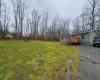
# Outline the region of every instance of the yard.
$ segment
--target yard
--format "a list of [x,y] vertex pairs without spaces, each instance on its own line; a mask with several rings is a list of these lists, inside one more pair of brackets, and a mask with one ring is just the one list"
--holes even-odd
[[78,71],[79,60],[78,59],[78,52],[77,48],[76,48],[72,46],[61,45],[60,43],[55,42],[51,42],[33,41],[29,42],[15,41],[0,41],[0,80],[66,80],[66,61],[69,57],[73,59],[73,64],[71,66],[71,70],[74,74],[74,77],[77,77]]

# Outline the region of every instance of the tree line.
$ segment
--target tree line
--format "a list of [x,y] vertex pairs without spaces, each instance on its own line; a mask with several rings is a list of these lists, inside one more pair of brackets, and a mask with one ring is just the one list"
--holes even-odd
[[98,30],[99,29],[100,31],[100,0],[86,0],[87,2],[88,3],[84,5],[82,14],[77,17],[73,20],[73,29],[74,27],[73,33],[77,33],[87,31],[94,30]]
[[[53,18],[51,22],[50,23],[49,14],[49,10],[43,11],[42,15],[41,13],[40,15],[39,11],[33,8],[34,9],[30,12],[29,10],[30,17],[26,17],[25,15],[28,9],[26,8],[28,8],[26,4],[27,2],[24,0],[10,0],[10,3],[12,7],[13,15],[13,20],[14,21],[10,20],[10,13],[8,8],[7,3],[4,3],[3,0],[0,0],[0,38],[6,39],[5,38],[5,37],[7,34],[11,34],[14,38],[15,39],[22,39],[28,38],[32,40],[40,40],[59,41],[59,36],[67,35],[81,32],[88,31],[96,29],[100,29],[100,1],[98,0],[87,0],[87,2],[83,8],[83,10],[82,14],[77,17],[76,18],[72,20],[69,18],[61,19],[59,15],[58,14]],[[70,29],[70,24],[73,24],[73,30]],[[13,30],[11,33],[10,29],[13,28]]]

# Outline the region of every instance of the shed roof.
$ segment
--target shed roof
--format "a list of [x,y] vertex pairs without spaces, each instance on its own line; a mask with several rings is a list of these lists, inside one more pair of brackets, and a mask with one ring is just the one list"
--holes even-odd
[[92,31],[88,31],[77,33],[71,35],[76,35],[85,34],[90,33],[96,31],[94,30],[90,30]]

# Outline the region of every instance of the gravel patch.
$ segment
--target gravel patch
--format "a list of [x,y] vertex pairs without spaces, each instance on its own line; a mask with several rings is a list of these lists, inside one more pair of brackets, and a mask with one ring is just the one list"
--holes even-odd
[[79,76],[80,80],[100,80],[100,48],[96,48],[91,46],[79,46],[80,54],[79,53],[80,59],[79,73]]

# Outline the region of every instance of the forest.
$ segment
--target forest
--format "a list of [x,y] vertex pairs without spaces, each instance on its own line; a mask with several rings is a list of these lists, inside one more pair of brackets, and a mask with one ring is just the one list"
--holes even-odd
[[[9,0],[9,2],[11,6],[11,8],[7,5],[9,4],[5,2],[2,1],[4,0],[0,0],[0,39],[6,39],[7,34],[8,35],[13,36],[13,39],[24,40],[22,39],[28,38],[32,40],[38,40],[59,41],[59,36],[67,35],[77,33],[88,31],[96,29],[100,29],[100,1],[98,0],[87,0],[82,9],[82,14],[73,19],[67,18],[64,19],[60,18],[60,17],[58,13],[53,18],[51,22],[50,20],[49,13],[49,9],[48,9],[41,14],[37,9],[33,8],[33,10],[27,12],[30,14],[29,17],[26,17],[26,13],[28,9],[27,2],[28,1],[22,0]],[[9,7],[11,10],[12,8],[12,20],[10,17],[11,13],[10,15]]]

